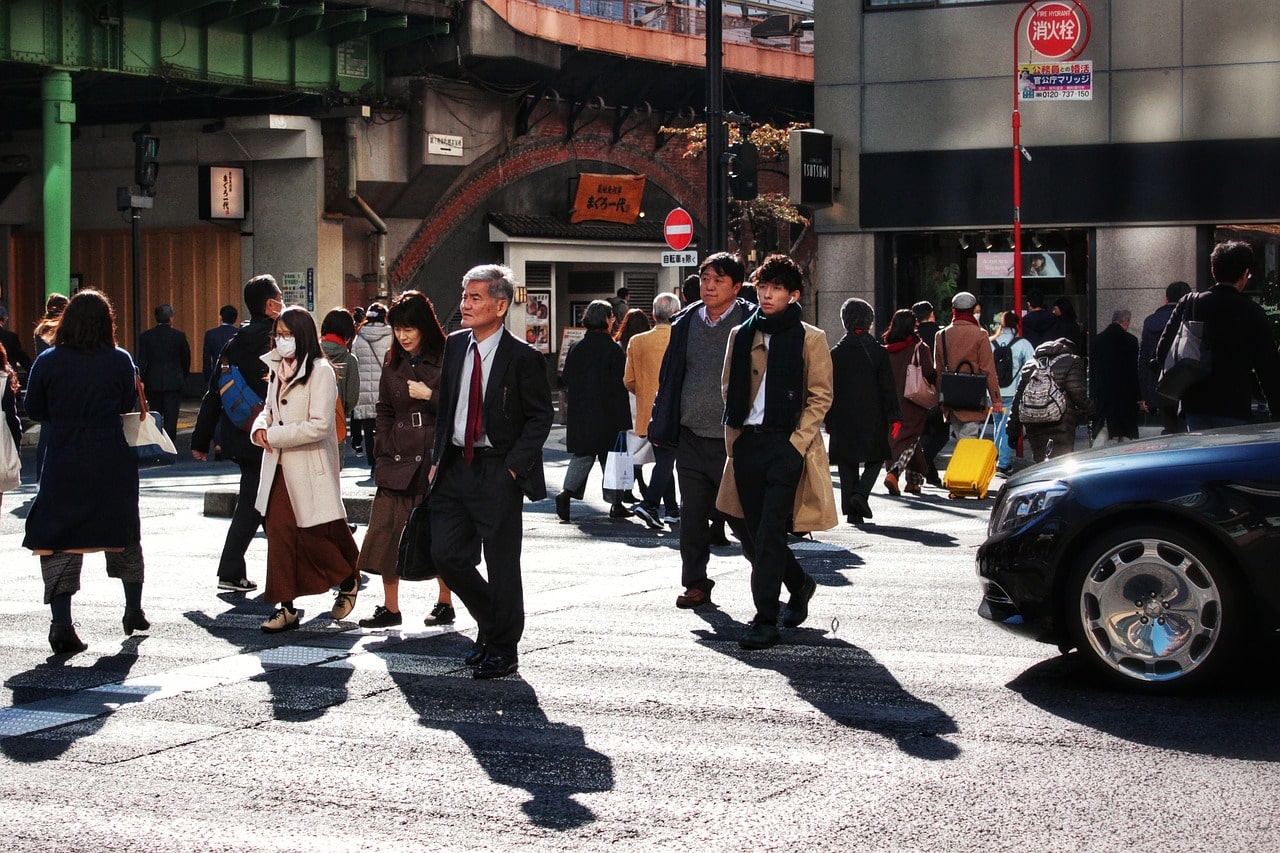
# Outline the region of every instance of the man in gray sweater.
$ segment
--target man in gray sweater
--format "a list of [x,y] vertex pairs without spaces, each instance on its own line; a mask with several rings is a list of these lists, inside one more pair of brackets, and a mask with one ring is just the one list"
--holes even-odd
[[[650,441],[656,446],[676,447],[676,469],[681,495],[680,543],[684,592],[675,600],[678,608],[692,608],[710,603],[710,592],[715,583],[707,577],[711,540],[710,519],[718,516],[715,503],[726,459],[721,376],[730,331],[745,320],[753,307],[738,297],[746,271],[736,256],[723,252],[710,255],[699,268],[701,298],[673,317],[670,341],[663,359],[649,430]],[[728,520],[745,551],[750,548],[740,518]]]

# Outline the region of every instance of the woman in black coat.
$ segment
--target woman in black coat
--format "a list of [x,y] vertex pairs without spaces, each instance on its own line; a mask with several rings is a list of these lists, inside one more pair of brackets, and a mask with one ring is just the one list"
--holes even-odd
[[[588,305],[582,321],[587,333],[567,353],[562,378],[567,391],[568,414],[566,436],[567,450],[573,455],[566,473],[563,490],[556,496],[556,511],[562,522],[570,521],[570,499],[583,500],[587,480],[594,462],[598,460],[603,471],[607,454],[614,449],[619,433],[628,429],[631,421],[629,401],[623,381],[626,356],[610,336],[614,320],[612,306],[606,300],[596,300]],[[606,490],[605,499],[611,502],[610,518],[625,518],[631,515],[613,490]]]
[[108,575],[122,580],[125,600],[123,627],[126,635],[150,629],[141,606],[143,563],[140,542],[139,482],[135,452],[125,442],[120,415],[134,410],[138,402],[136,370],[129,353],[115,346],[113,312],[106,296],[94,290],[81,290],[70,301],[55,332],[54,345],[42,352],[32,365],[25,400],[26,409],[48,435],[47,450],[39,477],[39,489],[28,514],[23,545],[39,556],[45,589],[44,600],[53,610],[48,642],[55,653],[75,653],[87,648],[77,636],[71,617],[71,598],[78,589],[84,553],[105,550]]
[[825,421],[830,438],[829,457],[837,466],[841,484],[842,510],[850,524],[856,524],[873,515],[867,499],[890,452],[889,439],[891,425],[901,419],[888,356],[880,342],[869,331],[874,323],[874,311],[869,303],[857,298],[846,300],[841,309],[841,317],[846,333],[831,351],[834,378],[833,401]]

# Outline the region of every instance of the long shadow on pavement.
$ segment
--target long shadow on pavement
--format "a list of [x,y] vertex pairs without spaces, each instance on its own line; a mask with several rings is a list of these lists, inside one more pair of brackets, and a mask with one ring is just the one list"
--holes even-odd
[[850,643],[825,636],[821,630],[814,628],[782,629],[785,643],[763,651],[742,650],[737,643],[747,628],[712,605],[694,610],[712,629],[694,631],[700,644],[749,666],[772,670],[786,677],[798,696],[839,724],[875,733],[893,740],[902,752],[927,760],[953,760],[961,754],[959,748],[943,736],[959,731],[954,720],[937,706],[913,696],[899,684],[890,672],[866,651]]
[[[390,674],[411,708],[417,713],[423,726],[454,732],[462,740],[494,783],[527,791],[531,797],[521,807],[535,825],[564,832],[596,821],[596,814],[573,799],[575,794],[609,791],[615,786],[611,758],[586,746],[582,728],[550,720],[540,706],[535,689],[520,676],[493,680],[476,680],[467,675],[423,675],[392,670]],[[387,651],[409,652],[421,642],[423,653],[456,658],[459,664],[471,647],[470,638],[454,634],[423,641],[410,641]]]
[[28,763],[57,759],[78,740],[98,732],[111,712],[121,705],[141,701],[144,697],[138,693],[88,689],[125,680],[138,659],[139,645],[148,638],[143,634],[122,640],[120,652],[98,658],[92,665],[82,667],[74,666],[75,657],[51,656],[47,662],[13,676],[3,685],[11,691],[11,709],[5,713],[22,712],[33,714],[87,714],[94,715],[51,730],[43,729],[27,735],[15,735],[0,740],[0,749],[8,758]]

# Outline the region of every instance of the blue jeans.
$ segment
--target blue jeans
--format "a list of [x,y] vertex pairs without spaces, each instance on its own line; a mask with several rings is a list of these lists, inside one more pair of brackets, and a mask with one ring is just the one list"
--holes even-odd
[[1011,464],[1014,454],[1014,448],[1009,442],[1005,429],[1012,405],[1013,396],[1004,396],[1002,400],[1004,411],[993,415],[993,424],[995,432],[994,438],[998,453],[998,468],[1007,469]]

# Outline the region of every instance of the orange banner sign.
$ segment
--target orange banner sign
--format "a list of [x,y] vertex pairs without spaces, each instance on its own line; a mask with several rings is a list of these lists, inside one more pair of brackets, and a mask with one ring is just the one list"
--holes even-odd
[[571,223],[596,220],[630,224],[634,224],[639,214],[646,180],[645,175],[612,175],[580,173],[578,187],[570,218]]

